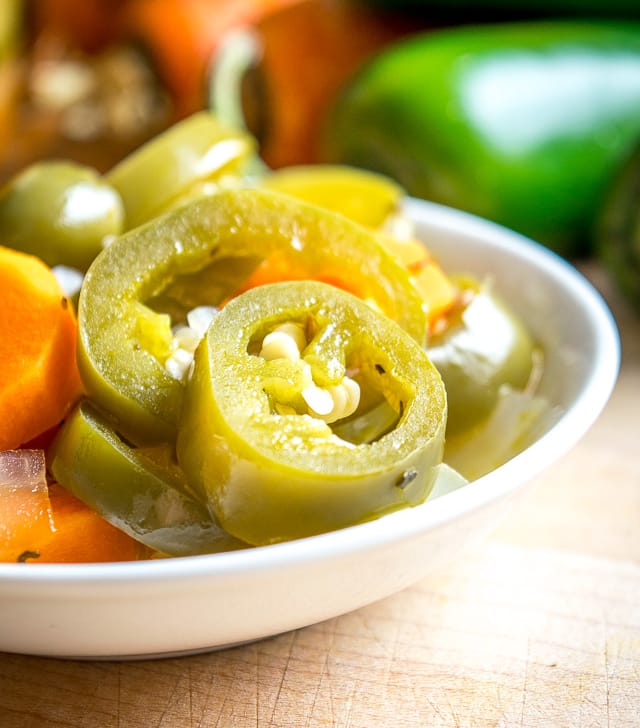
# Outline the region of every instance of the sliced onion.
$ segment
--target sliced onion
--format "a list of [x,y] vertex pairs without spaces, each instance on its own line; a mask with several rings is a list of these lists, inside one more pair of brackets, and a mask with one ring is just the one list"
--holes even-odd
[[25,487],[35,492],[39,490],[47,491],[45,456],[43,450],[18,449],[18,450],[0,451],[0,487],[20,488]]
[[0,452],[0,541],[5,544],[22,542],[29,529],[38,522],[45,521],[48,528],[53,532],[54,527],[47,483],[44,450],[20,449]]

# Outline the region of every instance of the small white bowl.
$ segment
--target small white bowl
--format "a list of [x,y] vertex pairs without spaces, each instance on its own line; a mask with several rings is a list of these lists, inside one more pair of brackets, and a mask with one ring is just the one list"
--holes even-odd
[[615,384],[619,365],[619,341],[613,319],[597,292],[573,267],[541,246],[509,230],[467,214],[423,201],[408,200],[406,206],[420,237],[448,270],[492,276],[496,289],[522,318],[546,351],[546,367],[541,392],[561,409],[561,416],[538,441],[504,465],[466,487],[426,503],[365,524],[298,541],[225,554],[142,562],[87,565],[0,564],[0,651],[75,658],[146,658],[204,651],[262,638],[340,615],[403,589],[487,534],[515,493],[568,451],[579,440],[602,411]]

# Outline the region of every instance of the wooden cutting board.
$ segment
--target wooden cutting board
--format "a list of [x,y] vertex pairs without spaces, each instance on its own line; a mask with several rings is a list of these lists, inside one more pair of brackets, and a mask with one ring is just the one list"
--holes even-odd
[[423,728],[574,728],[635,728],[640,725],[640,321],[609,289],[608,280],[596,266],[586,272],[607,293],[622,334],[623,364],[618,386],[604,414],[577,447],[557,465],[533,483],[511,513],[482,547],[393,597],[325,623],[227,651],[178,659],[114,663],[64,661],[0,654],[0,728],[85,727],[89,728],[258,727]]

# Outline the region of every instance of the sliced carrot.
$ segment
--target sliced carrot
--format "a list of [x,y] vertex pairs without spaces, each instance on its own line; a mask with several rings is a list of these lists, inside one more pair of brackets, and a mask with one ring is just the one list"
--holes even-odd
[[46,451],[57,434],[62,424],[63,423],[58,423],[53,427],[39,434],[35,437],[22,445],[21,448],[30,449],[39,449]]
[[243,292],[262,285],[279,282],[311,279],[329,284],[342,289],[359,297],[365,297],[365,286],[359,286],[357,277],[341,277],[334,272],[326,271],[315,267],[311,264],[307,267],[300,266],[296,267],[284,257],[274,255],[263,260],[239,289],[235,291],[229,298],[233,298]]
[[58,484],[52,484],[43,492],[40,488],[34,492],[27,489],[4,493],[0,491],[0,562],[56,563],[89,563],[139,560],[146,555],[145,547],[109,523]]
[[[430,328],[455,304],[457,296],[457,289],[439,265],[422,244],[412,239],[403,240],[380,234],[380,239],[385,248],[408,270],[425,303]],[[347,291],[361,298],[367,298],[366,285],[360,285],[357,277],[342,277],[335,271],[323,271],[316,268],[293,267],[290,261],[277,256],[273,256],[263,261],[243,284],[230,298],[258,286],[276,282],[302,280],[310,278],[330,284]]]
[[31,547],[39,554],[38,563],[66,563],[131,561],[143,558],[147,553],[147,549],[124,532],[109,523],[59,484],[50,484],[49,494],[54,531],[49,538],[45,538]]
[[126,534],[113,526],[58,484],[47,485],[44,449],[19,449],[0,452],[0,562],[36,562],[41,563],[125,561],[138,559],[147,554],[146,548]]
[[427,304],[427,314],[430,330],[434,327],[436,321],[440,319],[456,302],[458,293],[456,288],[437,263],[431,260],[413,274],[415,284]]
[[0,246],[0,289],[2,293],[2,314],[0,318],[0,450],[14,449],[43,433],[58,423],[81,393],[81,384],[76,362],[76,346],[77,330],[75,314],[51,270],[37,258]]

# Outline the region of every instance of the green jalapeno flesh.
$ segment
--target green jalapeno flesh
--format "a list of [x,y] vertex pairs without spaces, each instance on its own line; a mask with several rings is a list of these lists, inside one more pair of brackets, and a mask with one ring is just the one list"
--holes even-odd
[[173,440],[184,386],[170,375],[162,363],[172,347],[171,326],[189,310],[202,304],[217,306],[241,287],[244,280],[262,261],[274,260],[282,265],[287,277],[328,279],[370,301],[423,344],[426,336],[426,320],[423,302],[407,271],[384,249],[374,234],[341,216],[276,193],[247,189],[222,192],[195,202],[120,237],[103,251],[88,271],[80,294],[78,360],[87,395],[114,418],[117,428],[136,443]]
[[426,351],[443,378],[447,391],[449,411],[447,436],[452,437],[469,430],[487,418],[497,403],[501,386],[508,385],[516,389],[523,389],[531,378],[536,348],[534,342],[522,323],[487,286],[481,286],[466,277],[458,281],[464,296],[466,291],[469,299],[462,309],[455,314],[444,331],[431,337]]
[[107,241],[122,232],[124,223],[124,208],[118,192],[91,168],[71,162],[55,161],[43,161],[29,166],[6,184],[0,194],[0,238],[5,245],[39,257],[50,266],[62,265],[85,271]]
[[382,227],[391,215],[399,211],[404,193],[401,187],[389,178],[357,168],[338,165],[304,165],[278,169],[262,176],[259,184],[265,188],[275,190],[336,211],[365,226],[376,229]]
[[111,425],[89,402],[84,401],[70,414],[48,452],[51,472],[58,482],[111,523],[147,546],[165,555],[178,556],[233,550],[246,546],[225,532],[214,520],[205,506],[189,493],[184,476],[167,452],[139,450],[131,447],[116,434]]
[[240,130],[230,129],[220,123],[213,114],[203,111],[191,116],[173,126],[165,132],[155,137],[117,164],[106,176],[107,180],[120,194],[124,204],[127,230],[133,228],[150,220],[193,196],[204,194],[203,185],[210,183],[223,183],[226,177],[240,177],[245,164],[255,152],[255,140]]
[[[421,346],[397,325],[350,294],[322,282],[302,281],[267,284],[246,292],[229,302],[213,321],[197,352],[193,375],[186,386],[177,444],[178,459],[193,487],[200,491],[225,529],[242,540],[256,545],[313,535],[375,518],[385,513],[422,502],[430,492],[443,453],[446,418],[446,397],[442,380]],[[321,387],[337,386],[348,371],[364,391],[353,417],[366,416],[367,409],[383,399],[396,411],[396,422],[372,442],[353,442],[341,439],[326,422],[304,411],[300,392],[304,366],[311,368],[314,381]],[[301,352],[301,359],[266,360],[257,353],[265,336],[280,325],[293,323],[306,331],[308,339]]]

